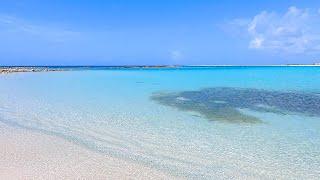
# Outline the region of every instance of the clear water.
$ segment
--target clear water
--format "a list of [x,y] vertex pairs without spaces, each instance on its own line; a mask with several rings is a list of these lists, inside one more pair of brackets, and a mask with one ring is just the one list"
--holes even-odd
[[178,177],[212,179],[236,178],[295,179],[320,179],[320,117],[300,114],[281,114],[270,112],[263,112],[246,109],[238,110],[243,113],[260,119],[264,123],[232,123],[208,120],[196,112],[188,111],[182,111],[176,108],[159,104],[151,99],[152,94],[162,92],[177,92],[219,87],[250,88],[286,92],[292,91],[320,93],[320,68],[316,67],[185,67],[173,69],[125,69],[117,68],[113,69],[103,68],[84,69],[77,71],[9,74],[0,76],[0,120],[5,123],[16,127],[29,129],[61,137],[99,153],[121,158],[143,164]]

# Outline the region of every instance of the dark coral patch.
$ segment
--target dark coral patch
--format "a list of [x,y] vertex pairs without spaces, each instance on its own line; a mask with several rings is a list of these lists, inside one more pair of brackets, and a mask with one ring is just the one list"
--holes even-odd
[[261,122],[258,118],[241,113],[238,109],[249,109],[264,112],[271,112],[281,114],[299,113],[309,116],[320,116],[320,97],[317,93],[290,92],[272,91],[255,89],[222,87],[216,88],[208,88],[197,91],[185,91],[174,93],[158,93],[152,95],[151,99],[165,105],[175,107],[181,110],[198,112],[203,116],[210,120],[222,121],[240,123],[242,122],[247,123],[254,123]]

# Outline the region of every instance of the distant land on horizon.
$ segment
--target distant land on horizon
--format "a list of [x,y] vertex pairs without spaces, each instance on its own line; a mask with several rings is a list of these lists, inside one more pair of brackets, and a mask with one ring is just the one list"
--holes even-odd
[[58,71],[66,71],[75,69],[80,68],[86,69],[87,68],[122,68],[127,69],[125,68],[132,69],[136,68],[147,69],[175,68],[184,67],[200,67],[198,68],[205,67],[269,67],[267,66],[271,67],[292,66],[307,66],[311,67],[313,66],[315,67],[320,66],[320,63],[316,63],[312,64],[297,64],[275,65],[126,65],[122,66],[118,65],[110,66],[0,66],[0,72],[1,74],[19,72],[37,72]]

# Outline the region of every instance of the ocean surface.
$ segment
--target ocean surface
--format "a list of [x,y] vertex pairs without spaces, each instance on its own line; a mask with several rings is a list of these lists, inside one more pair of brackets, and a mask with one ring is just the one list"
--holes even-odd
[[93,68],[76,68],[72,71],[27,73],[17,73],[0,75],[0,121],[9,125],[60,137],[96,152],[139,163],[178,177],[204,179],[246,178],[275,179],[320,179],[320,67],[185,67],[152,69],[132,68],[117,68],[95,67]]

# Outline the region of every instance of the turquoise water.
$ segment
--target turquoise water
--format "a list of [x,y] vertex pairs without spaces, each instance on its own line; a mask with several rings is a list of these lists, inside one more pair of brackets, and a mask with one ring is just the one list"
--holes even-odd
[[[260,111],[250,108],[236,107],[232,109],[248,117],[254,117],[260,123],[246,123],[223,121],[203,115],[203,110],[183,109],[155,101],[152,96],[160,93],[177,93],[193,91],[200,92],[205,88],[219,88],[223,87],[239,89],[259,90],[282,93],[295,92],[302,94],[301,102],[304,106],[310,104],[310,100],[304,98],[304,94],[311,94],[315,97],[320,95],[320,68],[315,67],[182,67],[173,69],[116,69],[99,68],[60,72],[26,73],[9,74],[0,76],[0,120],[5,123],[14,126],[61,137],[96,152],[143,164],[178,177],[211,179],[238,178],[293,179],[319,179],[320,169],[320,118],[316,113],[311,115],[299,112],[275,111]],[[221,118],[228,118],[228,110],[225,115]],[[232,106],[235,101],[230,101],[228,105]],[[202,98],[204,105],[207,98]],[[310,109],[317,110],[317,106]],[[292,102],[291,98],[288,103]]]

